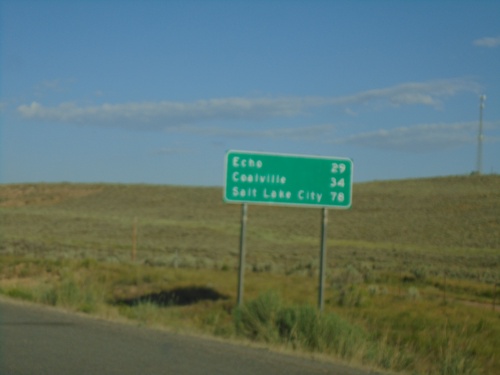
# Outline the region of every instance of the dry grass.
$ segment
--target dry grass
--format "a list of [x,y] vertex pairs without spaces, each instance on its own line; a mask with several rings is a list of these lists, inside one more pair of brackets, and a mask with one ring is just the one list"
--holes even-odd
[[[125,317],[147,324],[167,326],[230,337],[236,336],[233,311],[236,294],[240,207],[222,203],[222,189],[132,185],[37,184],[33,185],[0,185],[0,291],[11,296],[112,317]],[[492,311],[492,303],[499,303],[500,257],[500,177],[495,175],[378,182],[355,184],[352,210],[330,211],[328,233],[326,312],[333,312],[365,331],[367,343],[351,359],[399,371],[448,374],[494,373],[500,364],[495,348],[500,347],[500,331],[497,312]],[[269,289],[281,297],[288,313],[295,306],[316,305],[321,210],[251,205],[249,212],[245,285],[245,300],[252,301]],[[197,300],[187,306],[166,306],[144,302],[134,306],[116,304],[117,300],[198,287],[210,289],[230,298],[226,300]],[[137,217],[137,261],[131,262],[133,225]],[[383,350],[373,351],[370,341],[378,342]]]

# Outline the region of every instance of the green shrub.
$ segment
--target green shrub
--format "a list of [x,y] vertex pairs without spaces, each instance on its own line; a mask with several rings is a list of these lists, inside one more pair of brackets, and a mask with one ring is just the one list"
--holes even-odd
[[142,324],[148,324],[160,321],[159,317],[162,313],[162,309],[156,304],[148,301],[144,301],[135,306],[126,308],[122,311],[123,315],[131,319],[138,321]]
[[56,306],[57,304],[58,298],[58,294],[56,288],[53,286],[44,286],[46,285],[39,287],[37,291],[36,292],[37,297],[36,298],[37,302],[48,305],[52,306]]
[[33,300],[33,296],[31,292],[31,291],[15,287],[16,288],[9,289],[6,294],[10,297],[18,299],[26,300],[30,301]]
[[427,277],[429,272],[427,267],[423,266],[414,266],[416,267],[412,267],[411,272],[415,278],[415,280],[421,282],[425,281]]
[[241,307],[236,309],[234,313],[236,327],[236,331],[246,337],[257,340],[263,340],[267,342],[271,342],[276,341],[278,337],[275,324],[277,315],[281,308],[281,301],[278,295],[273,292],[268,292],[260,295],[258,298],[247,303]]
[[370,284],[368,287],[368,291],[369,295],[373,297],[374,296],[379,295],[381,293],[380,289],[378,285]]
[[321,313],[313,307],[308,305],[294,306],[284,306],[279,297],[275,293],[269,292],[261,295],[256,299],[235,310],[234,314],[236,333],[254,340],[263,340],[267,342],[275,342],[292,345],[293,348],[301,348],[309,351],[324,352],[330,352],[342,358],[349,359],[356,355],[359,350],[363,350],[364,342],[367,338],[365,332],[358,327],[352,325],[333,313]]
[[412,300],[416,300],[420,298],[420,293],[418,289],[419,288],[414,287],[410,287],[408,290],[408,298]]
[[91,280],[85,279],[80,280],[67,272],[58,283],[40,286],[34,293],[33,299],[41,303],[53,306],[60,306],[74,309],[82,312],[89,313],[95,312],[99,306],[105,303],[104,291],[92,282]]
[[283,341],[292,343],[294,347],[297,346],[307,348],[313,350],[317,350],[321,346],[320,342],[319,331],[321,329],[317,311],[310,306],[304,305],[305,306],[291,307],[285,307],[280,310],[276,321],[276,325],[278,330],[280,339]]
[[438,341],[438,348],[437,355],[439,366],[439,375],[473,375],[479,373],[478,369],[478,365],[476,361],[476,351],[474,348],[478,344],[477,339],[474,333],[482,332],[485,322],[481,319],[477,324],[470,325],[466,324],[453,324],[447,319],[443,328],[444,338]]
[[348,307],[359,307],[363,305],[364,300],[362,291],[360,287],[352,285],[348,285],[348,286],[341,288],[338,295],[337,302],[339,306]]

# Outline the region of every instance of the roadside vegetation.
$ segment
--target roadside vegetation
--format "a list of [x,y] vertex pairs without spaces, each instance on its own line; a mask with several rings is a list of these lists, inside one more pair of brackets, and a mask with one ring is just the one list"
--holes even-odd
[[236,306],[237,273],[239,248],[240,206],[223,204],[221,189],[135,185],[44,184],[0,185],[0,294],[117,320],[131,320],[145,325],[218,336],[229,339],[263,342],[278,349],[322,354],[357,365],[410,374],[495,374],[500,365],[500,227],[500,175],[375,182],[354,185],[353,208],[329,212],[327,258],[328,266],[325,310],[317,312],[318,265],[321,210],[280,207],[249,206],[244,306]]

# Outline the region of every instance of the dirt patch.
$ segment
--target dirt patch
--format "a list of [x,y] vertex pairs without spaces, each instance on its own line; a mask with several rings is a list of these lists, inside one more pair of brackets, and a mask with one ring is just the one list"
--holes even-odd
[[0,207],[14,207],[37,206],[47,206],[59,203],[70,199],[84,197],[101,191],[103,187],[93,186],[76,185],[66,184],[18,184],[16,185],[8,185],[0,186]]
[[142,303],[151,303],[160,306],[170,306],[174,305],[179,306],[184,306],[194,304],[203,301],[215,301],[228,299],[229,297],[224,295],[209,287],[198,287],[194,286],[192,287],[188,287],[176,288],[169,291],[163,291],[156,293],[152,293],[132,298],[120,299],[116,301],[116,304],[121,304],[131,306],[135,306]]
[[486,303],[469,301],[465,301],[461,300],[460,302],[465,305],[471,306],[484,309],[490,309],[497,312],[500,312],[500,306],[496,304],[490,303]]

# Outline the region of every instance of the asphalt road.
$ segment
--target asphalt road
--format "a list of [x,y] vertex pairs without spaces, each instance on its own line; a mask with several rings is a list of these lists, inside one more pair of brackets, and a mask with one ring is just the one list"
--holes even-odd
[[331,363],[307,359],[243,345],[236,345],[220,341],[159,331],[136,326],[116,323],[59,311],[50,308],[0,299],[0,375],[49,375],[107,374],[128,375],[164,374],[187,375],[207,374],[222,375],[226,374],[237,375],[300,375],[330,374],[341,375],[366,375],[370,373]]

